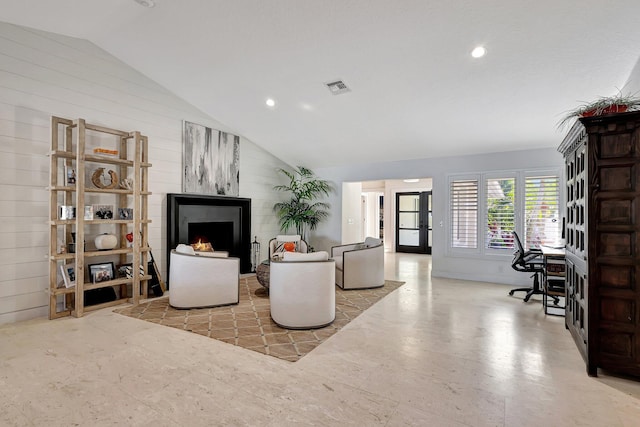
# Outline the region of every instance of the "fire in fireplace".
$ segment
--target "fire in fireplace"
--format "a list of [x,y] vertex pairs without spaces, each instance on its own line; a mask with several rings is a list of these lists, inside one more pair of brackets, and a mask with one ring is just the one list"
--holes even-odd
[[170,267],[170,251],[180,244],[206,243],[210,243],[214,251],[228,251],[230,256],[240,258],[240,267],[241,273],[248,273],[251,269],[251,200],[244,198],[177,194],[167,194],[167,240],[166,253],[167,273]]
[[233,248],[233,221],[219,221],[217,222],[194,222],[188,223],[188,237],[189,243],[193,246],[195,250],[204,250],[231,251]]

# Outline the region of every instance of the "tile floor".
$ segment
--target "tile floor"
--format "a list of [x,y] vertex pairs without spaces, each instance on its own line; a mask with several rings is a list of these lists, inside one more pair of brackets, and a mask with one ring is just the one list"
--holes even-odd
[[525,304],[507,294],[510,286],[430,278],[430,256],[386,254],[386,278],[407,283],[348,324],[345,328],[295,364],[194,334],[118,315],[106,308],[80,319],[36,320],[0,327],[0,426],[90,426],[113,425],[140,426],[292,426],[296,425],[353,426],[638,426],[640,421],[640,382],[604,375],[594,378],[586,376],[584,364],[560,318],[544,315],[540,300]]

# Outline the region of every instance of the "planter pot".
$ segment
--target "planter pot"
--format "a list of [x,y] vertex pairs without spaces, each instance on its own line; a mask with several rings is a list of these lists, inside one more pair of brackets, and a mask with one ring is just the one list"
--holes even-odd
[[582,113],[580,117],[590,117],[598,115],[602,115],[616,113],[622,113],[628,110],[628,105],[612,105],[602,109],[596,109],[588,110]]

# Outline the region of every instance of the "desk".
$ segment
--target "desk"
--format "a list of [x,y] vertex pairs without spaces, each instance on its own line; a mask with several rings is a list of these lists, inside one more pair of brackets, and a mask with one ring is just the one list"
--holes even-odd
[[[564,316],[566,300],[565,295],[565,248],[557,248],[541,245],[540,248],[542,252],[544,265],[543,278],[543,303],[545,314]],[[562,298],[562,304],[559,303]]]

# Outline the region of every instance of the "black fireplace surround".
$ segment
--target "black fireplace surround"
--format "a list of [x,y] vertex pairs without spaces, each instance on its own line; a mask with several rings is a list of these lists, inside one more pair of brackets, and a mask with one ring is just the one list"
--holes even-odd
[[177,244],[190,244],[200,239],[204,242],[211,242],[214,250],[219,251],[228,251],[230,256],[240,258],[240,273],[247,273],[251,272],[251,199],[228,197],[169,193],[167,197],[167,221],[166,266],[167,276],[169,276],[171,250],[176,248]]

